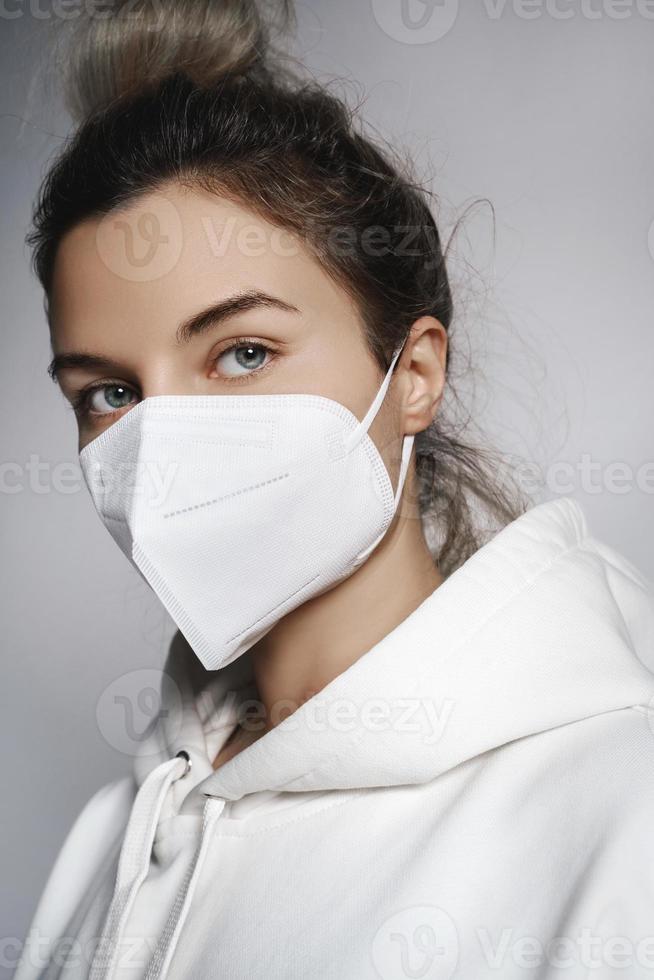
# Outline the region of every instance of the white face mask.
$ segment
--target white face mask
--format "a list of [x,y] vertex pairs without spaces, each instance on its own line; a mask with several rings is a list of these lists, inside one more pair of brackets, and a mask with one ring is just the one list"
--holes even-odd
[[415,436],[404,435],[398,485],[394,494],[388,471],[368,431],[384,397],[403,346],[396,352],[374,400],[362,421],[338,401],[314,394],[231,395],[166,395],[146,397],[80,451],[80,465],[96,508],[115,541],[152,588],[206,669],[224,667],[249,649],[287,613],[350,575],[368,556],[384,536],[398,507]]

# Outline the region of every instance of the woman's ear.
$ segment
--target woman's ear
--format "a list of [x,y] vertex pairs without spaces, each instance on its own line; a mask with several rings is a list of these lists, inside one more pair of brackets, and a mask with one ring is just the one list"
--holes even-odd
[[443,396],[446,382],[446,361],[448,345],[448,337],[447,330],[439,320],[433,316],[425,315],[414,322],[398,364],[401,369],[404,387],[402,398],[403,426],[405,434],[416,434],[427,428],[435,417]]

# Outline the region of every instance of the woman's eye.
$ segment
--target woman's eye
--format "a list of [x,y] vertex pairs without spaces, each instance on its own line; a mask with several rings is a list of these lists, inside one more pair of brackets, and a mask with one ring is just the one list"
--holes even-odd
[[230,376],[234,376],[251,372],[262,367],[267,355],[271,352],[265,345],[253,343],[241,343],[225,350],[218,356],[215,363],[220,366],[221,373]]
[[125,386],[116,384],[102,386],[95,389],[89,393],[88,400],[88,406],[90,411],[97,414],[108,414],[118,411],[130,405],[136,398],[135,393],[129,388]]

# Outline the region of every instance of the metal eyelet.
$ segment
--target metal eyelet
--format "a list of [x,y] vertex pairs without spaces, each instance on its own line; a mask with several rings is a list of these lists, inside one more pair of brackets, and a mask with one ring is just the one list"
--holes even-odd
[[182,778],[187,775],[190,771],[192,767],[192,762],[189,753],[185,750],[180,750],[175,757],[180,757],[185,758],[186,762],[186,768],[179,778]]

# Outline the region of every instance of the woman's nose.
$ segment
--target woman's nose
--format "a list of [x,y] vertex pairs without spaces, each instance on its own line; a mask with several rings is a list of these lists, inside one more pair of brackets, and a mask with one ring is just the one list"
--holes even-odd
[[178,395],[203,393],[203,389],[200,387],[202,379],[196,377],[190,372],[180,371],[179,365],[163,365],[153,371],[151,365],[148,372],[141,375],[141,392],[142,398],[160,395]]

